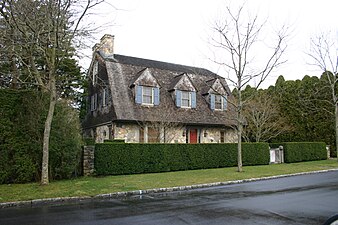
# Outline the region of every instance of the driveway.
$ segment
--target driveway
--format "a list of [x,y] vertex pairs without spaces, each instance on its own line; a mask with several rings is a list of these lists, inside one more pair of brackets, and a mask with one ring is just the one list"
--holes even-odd
[[203,225],[236,224],[323,224],[326,219],[333,215],[338,213],[338,171],[298,176],[238,184],[181,192],[135,196],[123,199],[114,199],[98,201],[89,201],[72,204],[53,206],[45,206],[29,208],[12,208],[0,209],[0,224],[106,224],[122,225],[126,224],[149,225],[173,225],[199,224]]

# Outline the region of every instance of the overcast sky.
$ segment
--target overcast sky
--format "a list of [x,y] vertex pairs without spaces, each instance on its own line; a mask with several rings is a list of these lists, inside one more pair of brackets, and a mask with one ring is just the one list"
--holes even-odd
[[[208,40],[211,34],[210,29],[214,22],[222,13],[222,8],[230,3],[226,0],[110,0],[106,0],[118,10],[108,5],[102,5],[100,9],[100,18],[97,23],[104,21],[109,24],[105,29],[97,34],[97,42],[106,32],[115,36],[115,53],[125,55],[205,68],[217,73],[222,76],[226,76],[219,67],[209,60],[212,56]],[[305,53],[308,52],[311,37],[328,30],[338,32],[338,23],[336,19],[338,4],[338,0],[251,0],[246,2],[250,11],[263,19],[268,19],[267,26],[277,28],[284,24],[291,26],[290,34],[287,51],[284,57],[288,62],[274,71],[266,82],[264,86],[274,84],[279,74],[290,80],[300,79],[305,75],[317,76],[321,74],[306,63],[309,59]],[[243,1],[234,0],[230,2],[232,6],[240,5]],[[89,65],[89,60],[83,60],[82,64],[86,69]]]

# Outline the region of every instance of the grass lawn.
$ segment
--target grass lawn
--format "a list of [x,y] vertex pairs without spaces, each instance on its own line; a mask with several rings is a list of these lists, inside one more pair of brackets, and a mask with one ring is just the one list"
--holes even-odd
[[214,169],[185,171],[161,173],[115,176],[97,177],[83,177],[70,180],[56,181],[52,182],[47,186],[41,186],[37,183],[0,185],[0,202],[7,202],[58,197],[91,196],[99,194],[111,193],[124,191],[141,190],[157,188],[171,187],[229,181],[263,177],[278,175],[312,171],[338,168],[338,163],[336,159],[326,160],[287,164],[279,164],[259,166],[249,166],[243,167],[243,173],[236,172],[236,167]]

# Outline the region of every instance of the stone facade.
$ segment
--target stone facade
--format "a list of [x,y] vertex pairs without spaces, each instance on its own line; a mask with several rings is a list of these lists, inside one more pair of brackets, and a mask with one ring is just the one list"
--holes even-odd
[[[148,129],[151,129],[152,125],[145,125],[141,126],[137,124],[114,124],[112,125],[106,125],[97,127],[95,131],[95,139],[97,143],[102,143],[106,140],[115,139],[119,140],[123,140],[127,143],[136,143],[143,142],[148,143]],[[237,142],[237,135],[236,131],[232,129],[210,128],[197,128],[198,134],[198,143],[233,143]],[[159,135],[159,142],[164,143],[189,143],[189,128],[182,127],[171,128],[167,128],[165,132],[163,128],[162,128]],[[141,129],[143,129],[143,137],[144,138],[140,137],[141,133]],[[164,137],[164,132],[166,136]]]
[[237,138],[235,132],[232,128],[237,124],[231,119],[235,110],[229,103],[233,97],[229,88],[224,78],[204,68],[195,67],[121,55],[114,53],[114,35],[105,34],[93,48],[93,57],[88,73],[88,112],[83,122],[84,136],[95,139],[96,143],[101,143],[107,140],[123,140],[128,143],[151,142],[174,143],[223,143],[236,142]]
[[125,140],[126,143],[138,143],[139,141],[139,126],[134,124],[113,124],[113,139]]
[[89,176],[93,174],[94,172],[94,156],[95,146],[84,146],[83,151],[83,175],[85,176]]
[[105,139],[106,140],[109,140],[110,138],[110,133],[109,129],[110,130],[108,125],[104,125],[102,126],[98,126],[95,131],[95,142],[98,143],[103,143]]
[[[201,139],[201,143],[233,143],[237,142],[237,135],[235,131],[236,130],[229,129],[211,128],[207,128],[202,130]],[[222,133],[223,131],[224,139],[221,138]]]

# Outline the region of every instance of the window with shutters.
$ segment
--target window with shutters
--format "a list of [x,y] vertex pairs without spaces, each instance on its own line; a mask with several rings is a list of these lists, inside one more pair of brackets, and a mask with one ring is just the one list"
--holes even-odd
[[157,87],[139,86],[136,86],[136,91],[135,100],[137,104],[148,105],[159,105],[159,88]]
[[196,92],[184,91],[176,90],[176,106],[182,108],[196,108]]
[[213,110],[223,111],[227,109],[227,100],[226,96],[211,94],[210,95],[210,108]]

